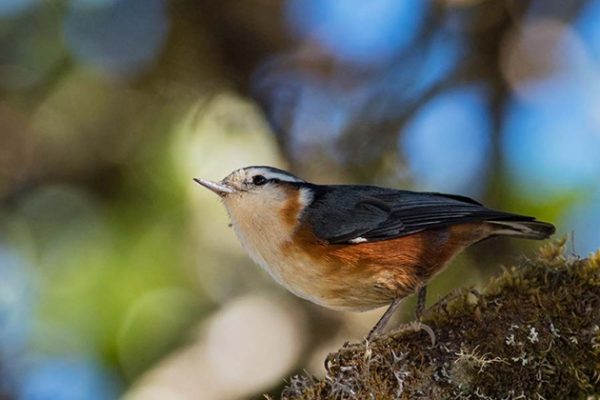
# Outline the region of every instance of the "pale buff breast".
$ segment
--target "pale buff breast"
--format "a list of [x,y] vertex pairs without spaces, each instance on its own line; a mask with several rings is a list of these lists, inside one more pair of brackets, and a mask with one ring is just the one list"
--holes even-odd
[[366,310],[385,305],[398,296],[402,297],[411,294],[418,285],[428,280],[440,270],[467,243],[460,237],[458,229],[437,232],[429,231],[387,241],[342,245],[328,245],[320,242],[310,233],[305,234],[298,224],[299,213],[311,200],[309,192],[303,190],[274,188],[268,196],[263,193],[259,196],[249,193],[229,197],[224,200],[235,231],[243,247],[255,262],[268,272],[277,282],[299,297],[329,308],[341,310]]
[[248,192],[238,197],[232,196],[224,201],[231,219],[232,225],[243,247],[253,260],[271,275],[274,280],[296,295],[307,300],[326,307],[341,310],[364,310],[388,304],[397,292],[393,286],[398,282],[398,274],[378,267],[377,263],[363,262],[358,263],[344,257],[344,251],[340,251],[340,246],[328,246],[317,242],[314,237],[309,238],[298,236],[298,219],[300,212],[310,200],[310,192],[292,189],[285,192],[274,188],[272,194],[256,196]]
[[252,193],[244,193],[238,196],[231,196],[223,201],[229,213],[234,230],[243,247],[253,260],[269,273],[273,279],[296,295],[318,304],[327,306],[319,294],[322,290],[318,287],[322,277],[318,269],[311,258],[303,252],[290,249],[290,245],[297,225],[299,212],[310,200],[310,195],[307,191],[291,189],[286,191],[274,188],[268,196],[263,193],[259,196]]

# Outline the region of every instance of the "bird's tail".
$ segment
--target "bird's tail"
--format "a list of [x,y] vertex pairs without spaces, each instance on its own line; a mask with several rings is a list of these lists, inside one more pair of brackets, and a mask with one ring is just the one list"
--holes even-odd
[[540,240],[548,238],[555,233],[555,229],[554,225],[545,222],[528,220],[524,221],[496,220],[486,221],[495,227],[493,235],[509,236]]

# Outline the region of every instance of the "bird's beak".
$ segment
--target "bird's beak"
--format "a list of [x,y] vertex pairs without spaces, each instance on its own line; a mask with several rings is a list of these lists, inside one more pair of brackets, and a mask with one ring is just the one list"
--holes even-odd
[[194,178],[194,181],[203,186],[207,188],[220,196],[223,196],[227,194],[234,193],[235,191],[233,188],[221,182],[215,182],[208,180],[198,178]]

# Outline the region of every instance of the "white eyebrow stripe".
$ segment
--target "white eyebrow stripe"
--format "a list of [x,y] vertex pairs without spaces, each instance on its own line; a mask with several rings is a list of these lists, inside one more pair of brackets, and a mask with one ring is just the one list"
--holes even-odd
[[265,169],[254,169],[252,172],[255,174],[259,174],[264,176],[265,178],[270,179],[277,179],[282,181],[293,182],[304,182],[300,179],[286,174],[280,173]]

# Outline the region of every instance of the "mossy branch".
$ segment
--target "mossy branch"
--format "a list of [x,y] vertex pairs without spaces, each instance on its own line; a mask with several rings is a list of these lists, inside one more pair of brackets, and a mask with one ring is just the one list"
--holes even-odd
[[431,399],[597,399],[600,392],[600,251],[588,259],[564,257],[564,240],[542,248],[537,259],[524,261],[521,265],[509,269],[491,281],[481,293],[470,290],[463,290],[431,307],[423,319],[436,332],[438,343],[433,349],[425,331],[409,331],[395,332],[369,343],[350,344],[329,355],[326,361],[327,375],[322,381],[306,376],[294,376],[282,393],[282,399]]

